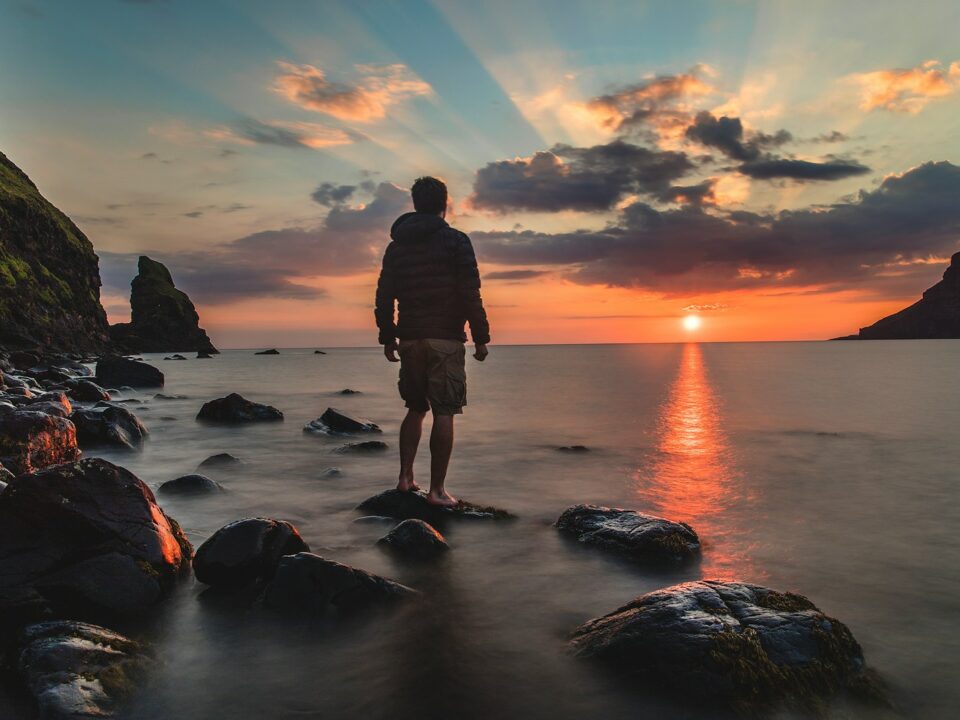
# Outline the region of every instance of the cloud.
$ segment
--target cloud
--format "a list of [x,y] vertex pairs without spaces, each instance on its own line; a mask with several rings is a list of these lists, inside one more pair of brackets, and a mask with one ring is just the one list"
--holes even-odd
[[504,280],[513,281],[530,279],[547,274],[546,271],[525,269],[521,270],[497,271],[486,273],[483,279],[492,280]]
[[769,179],[786,178],[801,181],[832,181],[869,173],[871,169],[855,161],[832,159],[822,162],[777,158],[770,157],[742,164],[738,169],[742,173],[754,179]]
[[198,211],[192,211],[184,213],[183,212],[183,216],[194,219],[201,217],[203,215],[203,211],[196,210]]
[[368,122],[384,118],[389,107],[409,98],[428,95],[432,92],[430,85],[419,78],[402,63],[382,66],[360,65],[355,67],[362,76],[354,85],[330,80],[322,70],[312,65],[296,65],[282,61],[278,63],[281,73],[274,80],[274,90],[290,101],[306,109],[327,114],[342,120]]
[[[600,231],[583,230],[554,234],[529,231],[476,232],[472,235],[482,260],[508,265],[551,265],[565,270],[567,279],[580,283],[642,288],[676,296],[748,288],[799,288],[828,285],[837,289],[855,287],[867,280],[882,284],[894,274],[899,277],[925,267],[915,259],[948,256],[960,244],[960,167],[947,162],[929,162],[899,175],[887,176],[875,191],[862,191],[854,199],[825,207],[766,215],[751,213],[710,214],[697,206],[661,211],[639,202],[624,208],[617,222]],[[896,262],[896,269],[876,266]]]
[[326,207],[332,207],[346,202],[357,190],[357,186],[353,185],[337,185],[327,182],[322,182],[314,191],[310,197],[317,203]]
[[357,135],[348,131],[315,123],[276,121],[263,122],[250,118],[246,118],[231,126],[220,126],[207,131],[206,136],[216,140],[247,145],[263,144],[289,148],[306,149],[320,149],[349,144],[358,139]]
[[[197,302],[215,304],[259,297],[306,299],[323,297],[326,292],[309,284],[319,277],[346,276],[375,270],[387,242],[390,223],[401,213],[410,209],[409,192],[387,182],[382,182],[375,188],[373,198],[361,207],[334,206],[316,227],[288,227],[254,233],[207,250],[172,254],[149,251],[145,253],[169,265],[177,284]],[[104,285],[116,292],[126,291],[135,272],[137,254],[101,253]]]
[[657,199],[666,202],[696,205],[714,205],[719,203],[715,192],[717,181],[713,177],[697,184],[685,186],[672,186],[657,194]]
[[939,61],[929,60],[916,67],[907,69],[889,69],[851,75],[849,79],[860,87],[860,108],[865,111],[882,110],[915,114],[920,112],[932,99],[947,96],[957,91],[960,86],[960,61],[954,61],[945,70]]
[[709,147],[716,148],[732,159],[743,161],[756,160],[764,149],[782,145],[792,140],[792,136],[787,130],[780,130],[772,135],[754,131],[746,138],[740,117],[724,117],[717,118],[707,111],[701,111],[696,116],[693,123],[684,130],[686,137]]
[[609,209],[630,193],[660,193],[666,191],[674,181],[692,170],[694,166],[684,153],[652,150],[620,140],[611,143],[582,148],[559,144],[546,151],[540,151],[529,157],[491,162],[476,172],[470,203],[475,207],[500,212],[515,210],[554,212],[562,210],[596,211]]

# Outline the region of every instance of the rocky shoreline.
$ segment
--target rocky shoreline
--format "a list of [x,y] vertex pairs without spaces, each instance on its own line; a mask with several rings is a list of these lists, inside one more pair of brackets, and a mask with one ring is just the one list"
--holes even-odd
[[[119,397],[121,388],[164,388],[165,377],[155,366],[129,357],[90,357],[0,352],[0,670],[18,678],[43,718],[109,717],[149,674],[155,659],[140,639],[117,633],[151,617],[177,586],[192,577],[209,588],[203,593],[279,616],[330,620],[420,599],[419,590],[314,553],[291,522],[272,518],[239,518],[215,532],[194,550],[175,519],[166,514],[153,491],[128,470],[106,460],[84,457],[84,452],[106,446],[135,454],[149,441],[149,430]],[[882,687],[848,628],[801,596],[745,583],[700,581],[664,587],[571,631],[569,653],[634,685],[749,716],[785,707],[816,710],[839,694],[882,702]],[[580,544],[656,569],[695,563],[702,553],[700,536],[686,524],[628,509],[579,504],[564,511],[555,523],[556,531]],[[451,510],[430,505],[423,494],[387,490],[357,504],[357,522],[384,524],[385,532],[376,545],[401,561],[417,562],[428,573],[434,563],[456,563],[456,547],[442,533],[458,522],[510,522],[518,519],[506,510],[468,503]],[[234,395],[207,401],[198,411],[197,424],[283,421],[282,410]],[[193,473],[160,485],[158,497],[208,495],[224,491],[220,484],[203,473],[241,468],[242,460],[223,453],[209,458]],[[301,431],[353,438],[381,432],[375,422],[331,408]],[[384,442],[349,442],[340,449],[357,453]],[[155,400],[176,396],[165,390]]]

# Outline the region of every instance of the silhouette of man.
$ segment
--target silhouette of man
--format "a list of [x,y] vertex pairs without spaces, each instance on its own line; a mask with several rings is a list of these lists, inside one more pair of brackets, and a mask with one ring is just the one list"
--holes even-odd
[[[484,361],[488,354],[489,326],[480,293],[480,277],[473,247],[467,235],[449,226],[445,219],[448,195],[444,182],[431,177],[418,177],[411,190],[415,211],[401,215],[391,226],[391,240],[386,249],[377,288],[375,317],[387,361],[400,362],[399,391],[408,411],[400,430],[400,470],[397,488],[402,491],[418,491],[413,468],[426,412],[432,409],[433,425],[430,438],[431,472],[428,502],[449,508],[459,502],[445,490],[445,480],[454,440],[454,416],[461,413],[466,399],[465,346],[464,323],[469,322],[477,361]],[[399,319],[394,323],[395,300]]]

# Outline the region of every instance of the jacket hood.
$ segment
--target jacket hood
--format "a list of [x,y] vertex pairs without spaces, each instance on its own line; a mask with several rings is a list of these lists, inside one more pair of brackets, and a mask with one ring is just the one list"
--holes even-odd
[[399,242],[413,241],[430,236],[439,231],[448,227],[447,221],[438,215],[427,213],[409,212],[402,215],[393,223],[390,233],[392,239]]

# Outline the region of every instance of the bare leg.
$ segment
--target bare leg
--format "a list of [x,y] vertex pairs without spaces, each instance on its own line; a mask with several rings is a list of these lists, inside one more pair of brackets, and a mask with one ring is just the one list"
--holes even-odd
[[397,489],[403,491],[420,490],[419,486],[415,483],[413,467],[422,433],[422,426],[425,413],[410,409],[403,421],[400,430],[400,453],[401,467],[398,482]]
[[444,485],[454,440],[454,415],[434,415],[433,424],[430,440],[431,462],[431,481],[428,501],[434,504],[446,506],[455,506],[458,501],[446,491]]

